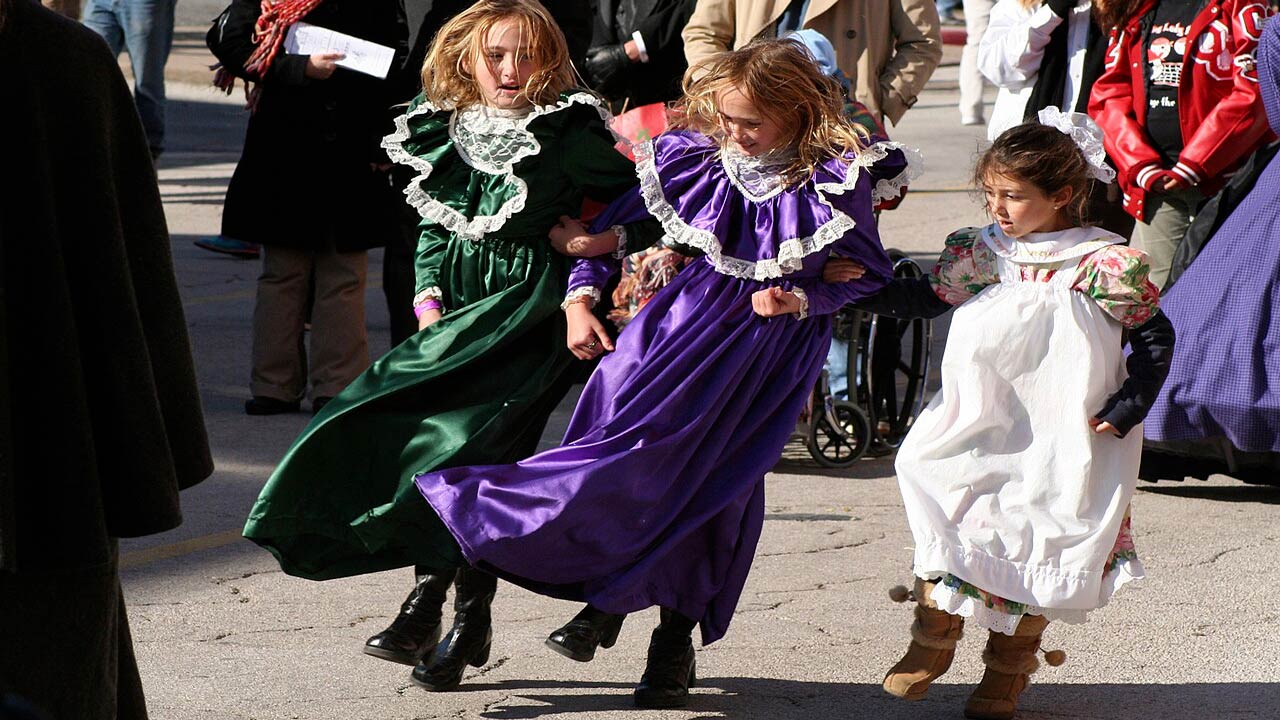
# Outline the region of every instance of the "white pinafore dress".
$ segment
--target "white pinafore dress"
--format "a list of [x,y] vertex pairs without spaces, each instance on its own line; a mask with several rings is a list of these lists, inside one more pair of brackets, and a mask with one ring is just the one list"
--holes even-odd
[[[942,363],[942,388],[917,420],[897,455],[896,469],[914,540],[914,574],[928,580],[948,573],[991,594],[1020,603],[1049,618],[1081,622],[1086,611],[1101,607],[1123,580],[1141,577],[1141,566],[1134,561],[1123,579],[1103,575],[1135,489],[1142,444],[1141,426],[1122,437],[1094,433],[1088,423],[1126,378],[1120,326],[1091,297],[1070,288],[1081,260],[1102,245],[1097,238],[1052,252],[1053,264],[1025,262],[1013,243],[984,231],[982,238],[998,255],[1000,280],[955,309]],[[941,583],[933,596],[943,608],[964,616],[985,610],[955,596]],[[1011,634],[1018,617],[1009,616],[980,624]]]

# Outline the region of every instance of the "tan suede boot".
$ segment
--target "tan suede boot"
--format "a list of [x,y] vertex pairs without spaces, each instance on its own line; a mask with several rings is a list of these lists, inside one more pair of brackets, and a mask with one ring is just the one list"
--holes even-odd
[[[987,667],[980,682],[966,703],[964,715],[972,720],[1009,720],[1014,717],[1019,696],[1029,683],[1029,676],[1040,667],[1036,654],[1040,647],[1042,633],[1049,623],[1042,615],[1024,615],[1012,636],[991,631],[981,659]],[[1046,652],[1046,660],[1051,665],[1061,665],[1066,655],[1060,651]]]
[[901,587],[891,590],[891,597],[900,602],[914,598],[917,603],[914,622],[910,630],[912,639],[906,654],[887,674],[883,682],[883,689],[890,694],[911,701],[923,699],[931,682],[945,673],[951,665],[957,643],[962,635],[963,618],[941,611],[929,597],[936,583],[916,579],[913,593],[908,593]]

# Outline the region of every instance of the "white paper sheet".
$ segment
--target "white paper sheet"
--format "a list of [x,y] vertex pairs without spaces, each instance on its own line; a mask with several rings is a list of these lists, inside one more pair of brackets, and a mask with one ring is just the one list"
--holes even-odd
[[345,58],[336,62],[337,66],[385,79],[394,57],[394,49],[308,23],[299,22],[290,26],[285,39],[284,48],[286,53],[308,55],[332,52],[345,53]]

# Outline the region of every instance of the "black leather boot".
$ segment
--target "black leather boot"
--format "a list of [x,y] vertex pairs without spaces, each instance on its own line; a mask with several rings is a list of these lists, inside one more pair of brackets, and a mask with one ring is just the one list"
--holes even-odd
[[446,599],[446,593],[455,576],[455,571],[420,573],[416,575],[417,584],[401,606],[399,614],[386,629],[368,639],[364,648],[366,654],[390,661],[408,665],[416,665],[428,651],[434,648],[440,637],[441,631],[442,607]]
[[607,613],[588,605],[568,623],[550,634],[545,644],[554,651],[576,661],[589,663],[593,658],[597,647],[610,648],[615,644],[625,616]]
[[410,677],[414,683],[431,691],[441,692],[454,690],[461,682],[466,666],[481,667],[489,660],[492,637],[490,606],[496,592],[497,580],[493,575],[469,567],[457,573],[455,601],[455,617],[452,629],[437,646],[432,654],[417,664]]
[[642,708],[672,708],[685,706],[688,701],[688,690],[695,685],[695,653],[691,637],[696,621],[673,611],[663,608],[660,625],[654,630],[649,648],[646,668],[641,680],[634,693],[635,705]]

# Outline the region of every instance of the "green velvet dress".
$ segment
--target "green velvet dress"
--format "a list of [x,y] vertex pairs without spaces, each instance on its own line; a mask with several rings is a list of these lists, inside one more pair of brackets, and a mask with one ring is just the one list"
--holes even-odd
[[[637,184],[633,164],[616,150],[597,98],[581,91],[520,116],[489,109],[441,110],[420,99],[397,122],[397,130],[382,142],[392,160],[411,166],[418,174],[405,193],[423,218],[416,262],[418,298],[438,298],[446,309],[442,319],[390,351],[330,402],[300,435],[266,484],[247,521],[243,535],[271,551],[288,574],[314,579],[328,579],[412,565],[465,566],[455,542],[413,485],[415,474],[453,466],[513,462],[534,453],[547,419],[569,388],[573,357],[566,348],[563,302],[571,259],[552,250],[547,235],[561,215],[579,216],[584,195],[605,203]],[[637,245],[653,238],[657,225],[628,228]]]

